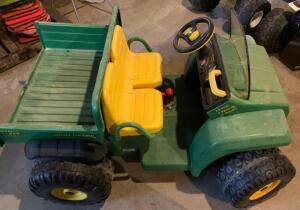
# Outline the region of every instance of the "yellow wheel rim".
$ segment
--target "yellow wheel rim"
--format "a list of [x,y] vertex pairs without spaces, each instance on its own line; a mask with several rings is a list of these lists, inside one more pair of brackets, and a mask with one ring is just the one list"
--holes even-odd
[[70,188],[55,188],[51,190],[51,195],[61,200],[74,201],[81,201],[86,199],[87,198],[87,194],[79,190],[74,189]]
[[266,185],[251,195],[249,199],[252,200],[256,200],[263,197],[264,196],[268,194],[276,188],[281,182],[281,180],[277,180],[275,181],[274,181]]

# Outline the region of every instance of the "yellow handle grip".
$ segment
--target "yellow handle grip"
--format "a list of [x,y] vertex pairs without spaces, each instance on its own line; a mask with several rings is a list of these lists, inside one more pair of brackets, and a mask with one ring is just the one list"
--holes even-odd
[[220,97],[225,97],[227,95],[226,92],[218,88],[216,80],[216,77],[221,75],[222,74],[220,70],[216,69],[215,69],[209,72],[209,82],[211,89],[212,93],[217,96]]

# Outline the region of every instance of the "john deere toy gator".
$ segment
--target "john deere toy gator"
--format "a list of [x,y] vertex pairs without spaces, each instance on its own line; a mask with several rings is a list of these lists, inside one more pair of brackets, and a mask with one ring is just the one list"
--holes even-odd
[[[217,161],[221,164],[217,177],[223,192],[229,196],[234,206],[243,207],[254,204],[270,196],[286,185],[295,176],[295,169],[290,162],[277,148],[289,144],[291,137],[286,118],[289,112],[287,102],[273,67],[264,48],[256,45],[253,39],[246,37],[233,10],[231,15],[232,29],[229,39],[214,34],[214,23],[208,18],[198,18],[188,23],[180,29],[174,40],[174,48],[181,53],[190,53],[186,74],[162,77],[162,59],[159,53],[154,53],[146,42],[139,38],[126,40],[122,27],[118,8],[114,8],[109,26],[80,25],[53,23],[38,23],[37,28],[43,48],[32,73],[19,99],[18,104],[9,124],[0,124],[0,138],[2,144],[12,142],[26,142],[25,151],[27,159],[36,160],[29,179],[30,190],[38,196],[48,200],[77,205],[84,205],[102,202],[109,196],[114,173],[112,157],[135,153],[139,155],[141,163],[146,170],[173,171],[188,171],[196,177],[213,162]],[[130,43],[140,40],[149,52],[137,53],[130,50]],[[207,31],[200,31],[198,25],[207,25]]]

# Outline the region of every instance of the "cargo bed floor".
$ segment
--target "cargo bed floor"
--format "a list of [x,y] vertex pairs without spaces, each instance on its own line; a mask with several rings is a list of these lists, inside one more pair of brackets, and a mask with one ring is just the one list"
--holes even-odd
[[101,59],[101,52],[82,50],[45,49],[42,53],[40,59],[36,65],[34,74],[32,76],[31,81],[27,87],[19,106],[14,119],[16,123],[35,125],[40,125],[44,124],[49,125],[67,124],[76,125],[90,125],[94,124],[92,116],[91,103],[93,89]]

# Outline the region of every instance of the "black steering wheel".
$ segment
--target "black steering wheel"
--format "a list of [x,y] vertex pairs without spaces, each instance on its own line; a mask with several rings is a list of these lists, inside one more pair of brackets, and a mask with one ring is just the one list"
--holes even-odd
[[[188,53],[193,52],[205,46],[211,39],[214,33],[214,25],[211,19],[210,19],[206,17],[201,17],[203,18],[198,18],[193,20],[189,22],[180,29],[176,35],[175,39],[174,37],[173,45],[176,51],[180,53]],[[202,23],[207,24],[208,28],[204,33],[200,31],[197,27],[198,23]],[[180,40],[183,39],[188,45],[189,46],[184,46],[180,45]]]

